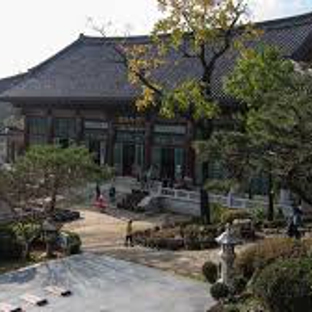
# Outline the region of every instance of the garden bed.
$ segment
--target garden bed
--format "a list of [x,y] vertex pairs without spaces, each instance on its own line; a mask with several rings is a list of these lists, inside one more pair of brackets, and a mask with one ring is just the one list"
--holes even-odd
[[157,227],[142,231],[135,232],[133,236],[134,240],[134,243],[140,245],[151,248],[171,250],[180,250],[184,249],[189,250],[203,250],[218,247],[215,239],[222,231],[223,229],[215,225],[210,225],[188,224],[182,223],[180,224],[176,224],[169,227],[162,227],[164,228]]

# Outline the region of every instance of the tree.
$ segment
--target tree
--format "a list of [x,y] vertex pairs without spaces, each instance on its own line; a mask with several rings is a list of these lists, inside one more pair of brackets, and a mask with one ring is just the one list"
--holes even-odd
[[[220,1],[208,0],[157,0],[160,9],[164,16],[155,25],[152,34],[152,41],[147,44],[128,46],[124,47],[125,55],[124,60],[128,71],[129,81],[141,90],[141,94],[136,102],[136,106],[139,111],[151,112],[168,118],[183,117],[188,121],[190,134],[187,139],[191,142],[195,140],[195,126],[201,130],[207,140],[213,131],[212,119],[221,113],[220,107],[213,93],[212,83],[214,73],[220,59],[229,51],[240,48],[245,40],[252,38],[258,34],[248,21],[246,0],[224,0]],[[184,62],[192,62],[194,67],[198,67],[198,74],[194,76],[188,74],[173,81],[167,75],[169,69],[183,65]],[[187,154],[191,162],[194,157],[195,152],[192,146]],[[207,216],[208,221],[211,216]]]
[[10,170],[2,169],[0,172],[0,193],[1,203],[6,207],[12,216],[14,225],[13,229],[18,240],[23,247],[23,251],[22,253],[23,259],[29,259],[31,246],[33,242],[40,234],[41,216],[39,212],[32,207],[33,203],[39,196],[36,188],[31,187],[31,176],[19,169],[14,169]]
[[[28,150],[25,155],[16,162],[11,170],[2,170],[0,173],[0,194],[2,199],[9,207],[12,213],[17,232],[25,248],[25,257],[28,257],[31,244],[41,230],[43,221],[52,217],[55,211],[57,195],[65,194],[71,188],[83,185],[88,181],[97,179],[99,175],[105,178],[109,176],[109,172],[108,168],[101,169],[93,162],[92,157],[86,148],[73,146],[65,149],[57,146],[47,145],[45,146],[37,146]],[[50,198],[47,206],[45,198]],[[37,228],[34,232],[32,227]]]
[[[208,0],[157,0],[160,9],[163,13],[164,17],[155,24],[152,36],[152,41],[146,44],[136,44],[132,46],[125,46],[125,52],[124,58],[129,74],[129,81],[141,89],[141,96],[136,100],[136,105],[139,110],[154,109],[166,117],[172,117],[181,115],[191,120],[196,120],[212,119],[220,111],[212,92],[212,79],[217,62],[230,50],[241,47],[243,42],[257,34],[248,21],[246,0],[224,0],[220,1]],[[187,76],[171,83],[163,75],[159,78],[158,72],[167,67],[179,66],[186,59],[190,60],[200,69],[197,77]],[[175,52],[180,60],[173,65],[172,56]]]
[[[215,146],[227,168],[233,168],[229,172],[229,177],[239,182],[246,181],[245,176],[250,176],[254,172],[263,172],[267,174],[270,180],[274,177],[275,182],[289,189],[307,202],[312,204],[312,198],[310,193],[312,178],[311,168],[309,164],[312,158],[311,121],[312,103],[311,99],[312,87],[312,76],[310,71],[302,68],[289,60],[282,58],[278,49],[271,47],[264,47],[259,50],[247,50],[243,53],[234,70],[227,80],[226,90],[240,102],[240,111],[235,115],[235,131],[214,133]],[[212,148],[204,144],[201,148],[202,152],[206,152]],[[271,220],[273,214],[271,204],[268,211],[268,216]],[[272,200],[272,182],[270,188],[271,202]]]
[[[221,109],[213,91],[213,76],[221,58],[231,51],[242,48],[244,42],[259,35],[249,21],[247,1],[243,0],[157,0],[158,5],[164,16],[155,24],[150,41],[140,44],[125,40],[112,46],[119,57],[116,62],[123,64],[128,72],[128,79],[132,85],[136,86],[140,93],[135,103],[137,109],[151,119],[158,114],[168,118],[183,117],[188,121],[188,127],[189,131],[187,139],[190,143],[196,139],[195,126],[201,129],[204,136],[208,140],[213,130],[212,120],[221,113]],[[199,69],[195,76],[186,72],[172,80],[169,75],[176,67],[182,66],[186,62]],[[195,151],[191,146],[186,156],[192,161]],[[98,29],[105,36],[105,31]]]
[[50,199],[50,203],[47,209],[46,213],[53,213],[55,209],[57,195],[65,194],[70,188],[82,186],[88,181],[97,179],[100,174],[104,180],[109,174],[108,168],[102,169],[93,162],[92,157],[87,149],[83,147],[73,146],[64,149],[58,146],[48,145],[45,146],[37,146],[30,149],[21,160],[17,163],[16,167],[28,168],[29,172],[34,178],[37,181],[41,196],[47,197]]

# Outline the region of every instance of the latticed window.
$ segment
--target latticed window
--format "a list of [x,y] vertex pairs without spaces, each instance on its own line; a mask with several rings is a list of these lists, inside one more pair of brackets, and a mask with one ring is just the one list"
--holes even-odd
[[48,127],[48,122],[46,118],[42,117],[29,117],[27,118],[28,124],[28,128],[29,134],[36,135],[43,135],[43,136],[47,135]]
[[47,142],[48,132],[48,122],[47,118],[43,117],[27,117],[29,141],[30,144],[42,144]]
[[54,121],[54,137],[57,138],[68,138],[75,139],[76,135],[76,121],[75,119],[67,118],[55,118]]

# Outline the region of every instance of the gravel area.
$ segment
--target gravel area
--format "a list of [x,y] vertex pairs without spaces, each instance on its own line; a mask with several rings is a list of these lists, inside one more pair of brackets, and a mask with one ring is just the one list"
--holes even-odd
[[[209,295],[209,288],[207,284],[185,278],[173,276],[172,274],[140,265],[108,257],[85,253],[81,255],[71,257],[60,260],[52,261],[0,276],[0,302],[8,303],[22,307],[24,311],[47,311],[104,312],[203,312],[213,305],[213,301]],[[23,301],[21,297],[27,294],[34,295],[49,301],[44,307],[37,307]],[[62,287],[71,291],[72,295],[68,297],[59,297],[46,291],[46,286],[55,286]]]

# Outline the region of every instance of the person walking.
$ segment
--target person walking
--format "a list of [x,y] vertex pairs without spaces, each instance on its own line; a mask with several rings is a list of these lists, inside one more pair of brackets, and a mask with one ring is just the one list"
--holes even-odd
[[290,238],[295,237],[296,239],[300,239],[301,237],[301,232],[299,228],[302,226],[302,211],[301,207],[294,206],[293,208],[293,212],[292,216],[288,225],[287,233]]
[[95,205],[99,210],[100,212],[104,213],[107,208],[108,205],[106,200],[102,194],[100,194],[100,195],[97,200],[96,199]]
[[129,246],[129,242],[131,247],[133,247],[134,246],[133,241],[133,228],[132,223],[133,225],[133,220],[130,219],[127,224],[126,230],[125,245],[127,247]]
[[116,199],[116,189],[114,185],[112,184],[109,190],[109,195],[110,201],[111,203],[115,203]]
[[101,195],[101,190],[99,184],[100,183],[96,183],[95,193],[96,197],[96,202],[98,200]]

